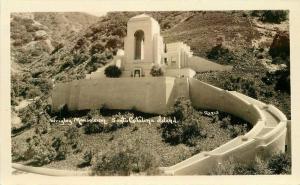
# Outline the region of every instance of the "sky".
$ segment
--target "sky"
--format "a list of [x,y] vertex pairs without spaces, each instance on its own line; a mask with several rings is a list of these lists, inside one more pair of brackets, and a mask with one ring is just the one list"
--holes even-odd
[[87,12],[85,13],[91,14],[96,16],[100,16],[99,17],[104,15],[108,12]]

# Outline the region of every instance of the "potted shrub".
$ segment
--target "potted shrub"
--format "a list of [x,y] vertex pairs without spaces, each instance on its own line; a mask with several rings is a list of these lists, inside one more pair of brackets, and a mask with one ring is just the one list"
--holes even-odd
[[121,76],[122,72],[120,68],[115,65],[110,65],[112,66],[108,66],[105,70],[104,72],[105,72],[106,77],[113,78],[119,78]]
[[151,69],[150,73],[151,75],[156,77],[161,76],[165,75],[164,74],[164,73],[161,67],[156,65],[154,65]]

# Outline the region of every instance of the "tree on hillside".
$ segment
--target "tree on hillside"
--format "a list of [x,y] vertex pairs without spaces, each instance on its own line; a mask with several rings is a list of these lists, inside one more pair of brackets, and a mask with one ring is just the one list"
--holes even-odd
[[264,11],[262,15],[261,19],[263,22],[276,23],[278,24],[282,22],[283,21],[287,20],[288,16],[288,11],[282,10],[266,10],[268,11]]

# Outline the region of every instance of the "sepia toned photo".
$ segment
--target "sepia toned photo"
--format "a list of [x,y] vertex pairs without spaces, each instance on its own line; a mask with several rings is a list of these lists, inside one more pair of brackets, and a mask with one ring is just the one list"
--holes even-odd
[[292,175],[291,136],[290,32],[289,10],[237,10],[235,11],[127,11],[91,12],[14,12],[10,14],[11,102],[11,155],[13,176],[20,176],[26,174],[35,174],[47,176],[163,176],[214,175]]

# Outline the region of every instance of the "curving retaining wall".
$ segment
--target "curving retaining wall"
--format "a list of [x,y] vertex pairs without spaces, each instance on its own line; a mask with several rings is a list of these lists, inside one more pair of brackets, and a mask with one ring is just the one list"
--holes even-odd
[[[245,120],[251,123],[253,127],[249,132],[242,136],[237,137],[223,145],[211,151],[199,153],[175,165],[168,167],[162,167],[161,170],[168,175],[203,175],[207,174],[214,168],[230,158],[243,163],[252,162],[257,155],[268,157],[273,154],[279,152],[285,152],[286,137],[288,120],[282,112],[272,105],[268,105],[237,92],[224,90],[192,78],[176,78],[162,77],[164,78],[138,79],[112,79],[105,82],[93,81],[89,82],[85,80],[80,82],[76,81],[65,85],[68,87],[58,86],[54,95],[58,99],[53,103],[57,106],[64,103],[85,108],[89,106],[88,102],[92,105],[96,104],[95,108],[99,107],[103,102],[111,108],[125,109],[129,109],[134,106],[138,110],[146,112],[157,113],[164,111],[173,104],[177,96],[189,96],[195,108],[218,110],[232,114]],[[84,172],[60,170],[25,166],[18,164],[13,164],[13,168],[32,173],[36,173],[46,175],[64,176],[73,175],[90,175],[92,172]],[[87,101],[87,98],[92,92],[97,101]],[[123,100],[116,102],[111,100],[111,94],[116,94],[114,98]],[[76,88],[76,86],[83,85],[78,92],[73,92]],[[151,102],[145,103],[144,100],[150,97]],[[99,92],[102,92],[102,98],[99,99]],[[112,89],[117,92],[112,92]]]
[[189,79],[190,96],[193,106],[197,108],[218,110],[230,113],[250,122],[253,126],[252,130],[243,136],[240,136],[213,150],[208,152],[202,152],[173,166],[167,167],[162,169],[166,174],[175,175],[192,175],[207,174],[214,168],[230,158],[243,163],[252,162],[258,154],[265,157],[267,157],[277,152],[285,152],[285,144],[287,120],[284,114],[274,106],[265,104],[256,100],[236,92],[231,92],[220,89],[213,86],[194,79]]

